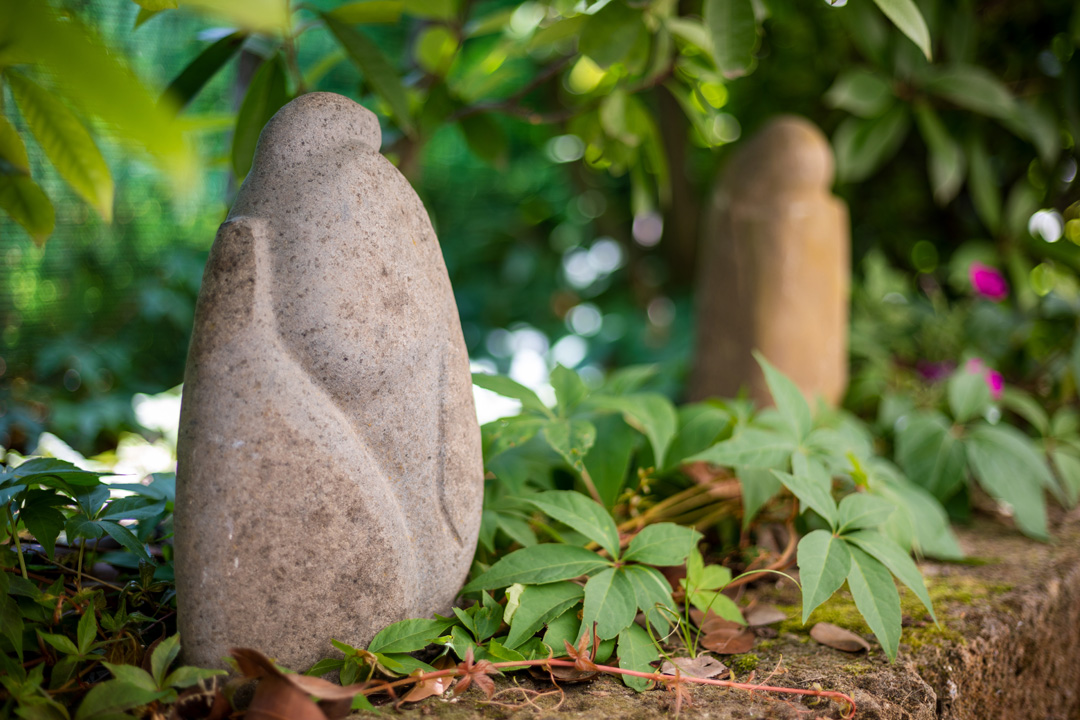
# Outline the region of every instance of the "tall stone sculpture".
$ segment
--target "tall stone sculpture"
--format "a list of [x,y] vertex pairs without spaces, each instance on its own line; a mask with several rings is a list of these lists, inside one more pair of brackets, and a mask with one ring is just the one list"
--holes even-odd
[[472,397],[468,359],[454,299],[438,241],[419,198],[396,169],[380,155],[381,133],[374,114],[340,95],[313,92],[282,107],[262,132],[252,169],[214,243],[204,275],[186,371],[179,439],[175,539],[179,626],[187,662],[220,666],[230,646],[253,647],[298,670],[332,653],[331,638],[363,647],[376,631],[394,621],[448,610],[470,567],[479,529],[483,483],[480,435]]
[[850,234],[846,204],[830,194],[834,168],[831,148],[819,129],[800,117],[784,116],[772,121],[732,157],[719,187],[705,229],[698,280],[698,335],[691,389],[694,398],[734,396],[743,386],[761,404],[772,403],[763,376],[751,354],[755,348],[796,383],[812,403],[818,395],[833,405],[841,400],[847,384],[847,344],[850,273]]

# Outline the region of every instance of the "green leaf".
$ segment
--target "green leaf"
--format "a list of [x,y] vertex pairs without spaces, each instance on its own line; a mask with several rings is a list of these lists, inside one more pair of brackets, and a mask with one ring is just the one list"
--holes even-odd
[[563,641],[569,642],[573,647],[580,638],[581,623],[576,609],[572,607],[554,620],[550,622],[542,640],[544,644],[551,648],[555,657],[559,657],[567,655]]
[[96,640],[98,627],[94,607],[92,604],[87,606],[82,615],[77,626],[78,654],[85,655],[90,651]]
[[748,528],[760,509],[780,491],[783,486],[779,479],[767,468],[738,467],[735,473],[740,482],[742,491],[743,513],[743,527]]
[[543,428],[542,434],[548,445],[562,457],[572,469],[579,473],[584,469],[583,459],[596,441],[596,428],[590,423],[583,420],[574,420],[561,419],[552,421]]
[[42,639],[57,650],[68,655],[79,655],[79,649],[72,640],[64,635],[47,633],[38,631],[38,634]]
[[643,36],[647,38],[647,32],[641,11],[630,7],[622,0],[613,0],[586,20],[580,35],[578,48],[580,53],[587,56],[603,69],[625,60]]
[[583,586],[569,582],[557,582],[540,585],[530,585],[525,587],[519,599],[519,606],[510,623],[510,631],[504,644],[511,649],[517,648],[534,635],[543,626],[561,615],[567,610],[578,603],[584,596]]
[[862,528],[876,528],[887,522],[889,518],[896,510],[896,506],[884,498],[866,493],[857,492],[844,497],[839,504],[838,530],[841,534]]
[[[124,711],[149,704],[170,694],[172,690],[159,690],[149,687],[144,683],[132,683],[119,678],[94,685],[83,699],[75,716],[75,720],[88,720],[114,718]],[[146,675],[147,682],[152,683],[152,679],[144,671],[139,671]],[[104,663],[111,670],[120,666]],[[132,670],[139,670],[131,665]]]
[[895,661],[901,634],[901,611],[899,595],[891,574],[885,566],[859,548],[849,545],[848,549],[851,556],[851,565],[847,580],[849,589],[858,609],[875,635],[891,661]]
[[142,542],[127,528],[114,522],[102,520],[98,523],[102,530],[124,547],[139,557],[140,559],[152,564],[156,564],[147,552]]
[[972,372],[964,368],[960,368],[950,377],[947,387],[947,394],[950,411],[957,423],[963,423],[983,415],[992,400],[988,384],[981,373]]
[[247,0],[240,2],[233,0],[182,0],[184,5],[198,8],[227,21],[232,25],[245,29],[279,36],[288,33],[290,29],[289,16],[289,5],[287,0]]
[[591,573],[611,564],[593,552],[577,546],[548,543],[520,549],[500,559],[487,571],[467,584],[461,592],[502,588],[516,583],[537,584],[566,580]]
[[55,506],[64,504],[68,501],[62,496],[50,490],[43,491],[37,490],[31,490],[27,494],[24,504],[17,517],[26,528],[43,547],[49,558],[53,558],[56,539],[65,526],[66,518]]
[[407,675],[417,670],[425,672],[434,672],[435,668],[425,662],[421,661],[406,653],[392,653],[388,654],[378,653],[376,655],[377,662],[382,666],[400,675]]
[[453,620],[445,619],[407,619],[388,626],[375,635],[367,647],[368,651],[387,653],[412,652],[421,650],[442,634],[453,624]]
[[776,467],[785,465],[795,449],[796,443],[790,438],[773,431],[754,428],[746,428],[739,431],[729,439],[693,456],[686,458],[686,462],[703,461],[726,467]]
[[134,0],[142,9],[153,12],[159,12],[170,9],[174,9],[178,7],[178,0]]
[[663,19],[663,24],[671,34],[712,56],[712,41],[709,32],[704,23],[696,19],[684,17],[669,17]]
[[389,106],[399,127],[407,133],[411,133],[413,128],[407,95],[399,77],[393,66],[374,42],[361,32],[327,14],[323,14],[324,21],[358,67],[369,85]]
[[533,51],[549,47],[566,40],[579,37],[586,23],[590,19],[590,15],[580,14],[571,17],[560,19],[538,30],[529,41],[526,46],[529,51]]
[[176,634],[165,639],[158,644],[151,656],[151,674],[158,688],[163,689],[169,687],[164,682],[166,674],[180,652],[180,635]]
[[548,417],[555,417],[532,390],[504,376],[472,373],[472,383],[481,388],[488,390],[504,397],[519,400],[522,404],[523,409],[535,411]]
[[140,146],[148,151],[168,174],[174,188],[188,189],[194,185],[197,159],[172,111],[158,106],[156,98],[119,59],[123,55],[109,52],[97,36],[71,15],[60,16],[46,3],[6,2],[4,12],[6,21],[0,29],[0,64],[37,63],[63,83],[60,89],[66,100],[97,116],[110,127],[114,136],[126,144]]
[[853,543],[885,566],[918,597],[932,618],[937,622],[932,603],[920,570],[905,550],[880,533],[872,530],[861,530],[844,536],[844,540]]
[[100,523],[90,520],[84,515],[79,514],[68,518],[65,527],[65,532],[70,540],[81,538],[91,539],[91,540],[99,538],[104,535],[104,531]]
[[963,182],[965,171],[965,159],[961,147],[951,136],[934,110],[925,104],[916,104],[915,109],[916,120],[929,152],[928,170],[935,201],[942,206],[951,201],[957,194]]
[[[484,659],[494,662],[503,662],[524,661],[526,658],[523,654],[507,647],[494,638],[487,645]],[[512,671],[522,669],[527,666],[511,667],[500,668],[503,671]]]
[[922,89],[948,100],[965,109],[991,117],[1002,119],[1011,117],[1016,111],[1016,103],[1011,92],[993,74],[981,67],[962,64],[955,64],[950,66],[928,68],[922,82]]
[[669,446],[676,433],[678,426],[678,415],[672,402],[659,393],[637,393],[620,397],[598,397],[592,399],[592,404],[597,407],[621,411],[627,423],[647,437],[653,450],[656,467],[662,467]]
[[582,619],[582,631],[590,631],[595,620],[597,636],[603,640],[614,638],[634,621],[637,611],[636,597],[632,586],[621,568],[607,568],[589,579],[585,586],[584,595],[584,607]]
[[42,246],[55,228],[55,214],[52,203],[42,189],[28,175],[0,173],[0,207],[30,235],[35,244]]
[[967,463],[964,448],[958,441],[948,421],[938,413],[914,413],[909,415],[907,423],[897,434],[896,457],[906,476],[940,500],[945,500],[952,496],[964,482]]
[[456,14],[456,0],[404,0],[404,6],[405,12],[416,17],[438,20],[449,20],[454,18]]
[[315,677],[320,677],[332,672],[339,672],[344,666],[346,661],[342,659],[324,659],[318,661],[310,668],[304,672],[304,675]]
[[670,470],[681,464],[685,458],[703,451],[714,444],[731,424],[731,416],[726,410],[707,403],[698,403],[678,408],[679,428],[668,449],[663,469]]
[[332,10],[328,13],[339,21],[348,25],[363,24],[397,24],[404,9],[404,2],[400,0],[360,0],[362,1],[347,3]]
[[232,168],[238,178],[245,178],[251,167],[258,139],[265,125],[280,108],[288,102],[285,63],[282,54],[278,53],[261,65],[253,77],[237,115],[232,144]]
[[969,171],[968,176],[968,185],[972,201],[979,218],[991,233],[996,234],[1001,230],[1002,200],[993,168],[984,143],[978,136],[972,135],[968,148]]
[[799,541],[797,554],[802,590],[802,624],[807,622],[813,610],[833,595],[843,584],[850,570],[851,557],[846,543],[825,530],[814,530]]
[[[25,146],[16,129],[6,117],[0,115],[0,159],[8,163],[17,173],[25,174],[29,174],[29,162]],[[1,164],[0,172],[4,172]]]
[[808,464],[808,472],[804,474],[793,475],[788,473],[772,470],[773,475],[783,483],[796,497],[804,507],[811,509],[828,522],[831,527],[836,527],[837,521],[837,509],[836,504],[828,490],[822,487],[820,473],[827,472],[815,461]]
[[526,498],[524,500],[554,519],[570,527],[598,544],[607,551],[613,560],[617,560],[619,556],[619,536],[616,524],[606,509],[586,496],[574,491],[549,491]]
[[[0,594],[0,631],[8,639],[20,661],[23,657],[23,640],[24,622],[15,599],[4,589]],[[6,571],[2,571],[6,576]]]
[[481,429],[485,464],[500,454],[515,447],[520,447],[534,437],[544,426],[546,422],[544,419],[526,415],[520,415],[515,417],[496,420],[485,424]]
[[804,396],[795,383],[770,364],[761,353],[755,351],[754,356],[763,371],[768,387],[779,412],[785,423],[791,429],[793,439],[797,442],[801,442],[811,432],[812,420],[810,408]]
[[[618,645],[619,667],[625,670],[631,670],[646,673],[654,671],[651,664],[660,658],[659,650],[646,631],[636,624],[631,624],[618,635]],[[625,685],[639,692],[646,690],[651,685],[651,681],[646,679],[623,674],[622,679]]]
[[98,517],[103,520],[148,520],[157,518],[166,508],[166,500],[162,498],[157,500],[144,496],[132,496],[112,500]]
[[1061,485],[1064,491],[1067,507],[1075,506],[1080,496],[1080,458],[1075,453],[1062,449],[1056,449],[1050,452],[1050,457],[1061,481]]
[[972,429],[964,443],[972,471],[982,487],[993,497],[1010,505],[1017,524],[1023,533],[1038,540],[1048,540],[1045,502],[1042,491],[1044,487],[1054,487],[1055,483],[1043,457],[1038,453],[1029,439],[1017,430],[1007,426],[978,425]]
[[931,42],[928,28],[924,18],[913,0],[873,0],[882,11],[901,31],[918,46],[928,60],[932,60]]
[[595,445],[585,457],[584,464],[601,498],[608,508],[614,506],[626,481],[631,460],[640,435],[626,423],[620,414],[607,414],[596,417],[593,421],[598,438],[603,438],[603,442]]
[[459,121],[464,137],[470,149],[476,156],[492,165],[502,164],[506,159],[508,151],[508,141],[504,132],[499,124],[491,113],[479,113],[466,116]]
[[657,523],[646,527],[632,539],[623,558],[624,562],[637,562],[660,566],[671,566],[680,565],[685,562],[687,556],[702,538],[702,534],[693,528],[670,523]]
[[550,380],[555,391],[560,417],[569,417],[570,413],[589,393],[588,389],[577,373],[558,363],[551,373]]
[[[193,686],[201,681],[208,679],[212,677],[227,674],[225,670],[207,669],[189,666],[181,666],[164,678],[161,685],[162,689],[169,688],[174,688],[181,689]],[[342,661],[334,661],[340,665]],[[334,667],[335,670],[340,668]]]
[[1015,387],[1008,386],[1003,389],[1001,401],[1003,407],[1015,413],[1031,424],[1038,434],[1044,436],[1050,434],[1051,423],[1050,418],[1043,406],[1029,394]]
[[[641,611],[660,637],[666,635],[670,628],[674,614],[674,605],[671,586],[663,575],[654,568],[641,565],[630,565],[622,568],[633,590],[636,606]],[[670,609],[672,613],[667,613],[659,609],[657,605]]]
[[450,69],[459,48],[458,38],[448,27],[440,25],[429,25],[421,30],[413,46],[413,53],[418,65],[427,72],[436,76],[445,77]]
[[80,197],[84,199],[106,222],[111,222],[114,194],[114,186],[109,169],[99,149],[78,117],[52,92],[47,91],[20,73],[8,69],[4,76],[23,117],[44,152],[58,173]]
[[731,79],[747,75],[754,61],[754,55],[758,42],[758,29],[752,0],[705,0],[703,11],[704,21],[709,32],[713,57],[717,67],[726,78]]
[[858,68],[840,73],[823,98],[826,104],[831,107],[841,109],[863,118],[879,117],[891,106],[894,100],[891,83],[887,77],[867,69]]
[[[870,489],[891,499],[902,510],[890,519],[890,523],[906,522],[909,526],[913,549],[924,555],[945,560],[959,560],[965,556],[950,526],[947,514],[940,502],[924,489],[910,482],[884,461],[878,461],[870,471]],[[891,472],[882,472],[883,467],[889,467]]]
[[207,47],[176,76],[163,93],[163,97],[168,99],[178,110],[186,107],[205,85],[240,49],[247,37],[245,32],[237,31],[218,40]]
[[840,181],[846,183],[858,182],[872,175],[899,150],[910,128],[910,117],[906,104],[898,103],[883,115],[872,119],[848,118],[839,125],[833,136],[833,145],[836,157],[837,176]]

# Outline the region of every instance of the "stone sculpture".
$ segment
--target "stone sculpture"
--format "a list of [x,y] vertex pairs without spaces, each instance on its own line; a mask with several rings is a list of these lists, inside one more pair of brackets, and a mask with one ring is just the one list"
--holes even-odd
[[800,117],[783,116],[772,121],[732,157],[716,194],[703,242],[698,281],[698,338],[690,393],[696,398],[735,396],[743,386],[759,404],[772,404],[764,378],[751,353],[755,348],[799,386],[812,403],[819,396],[834,406],[841,400],[847,384],[847,344],[850,273],[850,241],[847,205],[830,194],[834,168],[831,148],[819,129]]
[[253,646],[291,668],[303,669],[332,653],[331,638],[363,647],[379,629],[397,620],[448,611],[468,572],[478,535],[483,487],[480,435],[472,396],[468,357],[440,246],[421,202],[402,175],[378,153],[382,137],[375,115],[337,94],[312,92],[281,108],[263,130],[252,168],[211,250],[199,298],[186,372],[179,437],[175,540],[179,623],[186,663],[219,667],[230,646]]

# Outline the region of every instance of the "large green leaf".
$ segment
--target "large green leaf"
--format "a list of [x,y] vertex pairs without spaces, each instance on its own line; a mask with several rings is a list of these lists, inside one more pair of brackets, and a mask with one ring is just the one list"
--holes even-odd
[[634,589],[622,568],[607,568],[589,579],[585,586],[582,630],[590,630],[596,621],[596,632],[600,639],[605,640],[614,638],[634,621],[637,611],[637,604]]
[[770,468],[738,467],[735,473],[740,482],[742,492],[743,514],[743,527],[748,528],[760,509],[780,491],[783,486],[779,479],[772,473]]
[[239,179],[245,177],[251,168],[259,136],[267,122],[289,100],[286,85],[286,71],[284,57],[279,53],[261,65],[252,80],[237,115],[233,138],[231,155],[233,171]]
[[[618,635],[618,645],[619,667],[623,669],[646,673],[653,672],[652,663],[659,659],[660,655],[659,650],[646,631],[636,624],[631,624]],[[623,674],[622,678],[625,685],[639,692],[646,690],[652,682],[646,679]]]
[[50,490],[30,490],[27,494],[22,508],[18,514],[18,518],[26,528],[43,547],[50,558],[53,556],[56,539],[63,530],[66,522],[64,515],[55,507],[64,505],[68,502],[66,498]]
[[623,558],[625,562],[638,562],[660,566],[670,566],[681,565],[703,536],[693,528],[670,523],[658,523],[646,527],[632,539]]
[[880,562],[857,547],[849,545],[848,549],[851,556],[851,564],[847,582],[856,606],[875,635],[891,661],[896,660],[901,632],[901,611],[899,594],[889,570]]
[[10,167],[6,168],[0,163],[0,173],[9,174],[29,174],[29,162],[27,152],[24,144],[16,129],[6,117],[0,115],[0,161],[6,162]]
[[617,560],[619,556],[619,535],[615,522],[605,508],[586,496],[574,491],[550,491],[526,498],[526,501],[552,518],[570,527],[607,550],[612,559]]
[[928,60],[932,59],[932,51],[929,31],[926,22],[914,0],[874,0],[883,13],[909,38],[918,46]]
[[569,417],[571,411],[588,395],[589,391],[579,375],[558,363],[551,373],[550,380],[556,395],[558,411],[561,417]]
[[579,52],[591,58],[598,66],[605,68],[624,60],[647,33],[641,10],[628,6],[624,0],[612,0],[600,10],[589,17],[582,28],[579,40]]
[[339,21],[348,24],[397,24],[404,9],[404,0],[361,0],[357,2],[350,2],[333,9],[329,14]]
[[863,528],[876,528],[886,523],[891,515],[897,510],[896,505],[882,497],[862,492],[856,492],[844,497],[839,504],[838,525],[838,532],[844,533]]
[[807,465],[807,472],[793,475],[788,473],[772,470],[773,475],[783,483],[796,497],[804,507],[811,509],[828,522],[832,528],[837,526],[837,508],[829,490],[822,486],[820,473],[825,471],[815,460]]
[[669,399],[657,393],[638,393],[619,397],[595,397],[590,402],[597,407],[622,411],[625,421],[648,438],[653,450],[655,464],[657,468],[663,467],[667,450],[678,429],[678,413]]
[[924,489],[910,482],[894,469],[889,472],[881,472],[881,466],[892,468],[884,461],[878,461],[872,469],[869,476],[872,490],[890,499],[900,510],[890,518],[889,525],[906,526],[906,535],[911,538],[912,548],[920,554],[944,560],[958,560],[963,558],[964,554],[950,525],[948,516],[940,502]]
[[964,448],[958,441],[950,423],[938,413],[913,413],[908,416],[906,425],[898,432],[896,444],[896,460],[911,481],[927,490],[939,500],[945,500],[952,496],[963,483],[965,478],[966,460]]
[[700,452],[713,445],[731,424],[731,416],[726,410],[708,403],[696,403],[678,408],[678,429],[668,449],[663,469],[668,470],[680,465],[686,457]]
[[841,109],[863,118],[871,118],[880,116],[892,105],[894,98],[890,79],[874,71],[862,68],[843,71],[836,79],[823,98],[826,104],[831,107]]
[[1044,458],[1038,453],[1030,439],[1015,429],[1007,426],[978,425],[972,429],[964,443],[973,474],[987,493],[1011,507],[1017,524],[1021,531],[1035,539],[1048,540],[1046,511],[1043,487],[1054,487],[1055,483]]
[[114,196],[114,184],[103,156],[79,118],[52,92],[46,90],[22,74],[9,69],[4,74],[13,96],[26,122],[44,152],[58,173],[80,197],[84,199],[106,222],[111,222]]
[[323,18],[327,26],[335,36],[361,71],[366,81],[372,88],[389,106],[399,127],[407,133],[411,132],[413,127],[407,94],[395,69],[376,44],[361,32],[328,14],[324,14]]
[[502,588],[516,583],[537,584],[566,580],[591,573],[611,564],[594,552],[576,546],[560,544],[542,544],[518,550],[500,559],[487,571],[467,584],[461,592]]
[[899,150],[910,128],[910,115],[906,105],[898,103],[879,117],[870,119],[848,118],[839,125],[832,139],[836,157],[837,177],[842,182],[858,182],[872,175]]
[[406,653],[421,650],[442,634],[453,623],[452,619],[407,619],[393,624],[385,628],[375,635],[370,642],[367,649],[371,652],[392,653]]
[[141,560],[151,564],[155,564],[154,560],[147,552],[142,542],[126,527],[112,521],[102,520],[97,523],[103,531],[119,543],[126,549],[133,553]]
[[532,390],[504,376],[479,373],[472,373],[472,381],[474,385],[502,396],[518,400],[522,403],[523,409],[534,411],[549,417],[553,417],[552,413]]
[[[660,637],[667,634],[673,619],[675,605],[672,598],[672,589],[666,578],[657,569],[641,565],[628,565],[623,570],[633,590],[636,604]],[[668,608],[673,612],[664,612],[660,607]]]
[[627,477],[631,460],[640,435],[626,423],[621,415],[612,413],[597,417],[593,421],[597,434],[603,441],[593,447],[585,457],[584,464],[601,498],[607,507],[613,507],[618,499]]
[[[173,692],[169,690],[160,690],[140,684],[135,684],[118,678],[95,685],[84,697],[75,715],[75,720],[116,719],[124,711],[149,704]],[[110,669],[124,667],[119,665],[113,666],[109,663],[105,663]],[[148,674],[144,673],[152,684],[152,679]]]
[[234,0],[178,0],[182,5],[202,10],[228,21],[231,25],[248,30],[277,35],[287,33],[290,29],[288,0],[245,0],[241,3]]
[[219,39],[207,47],[176,76],[163,93],[177,109],[185,108],[211,78],[233,57],[243,44],[248,35],[242,31],[237,31]]
[[791,438],[773,431],[756,428],[746,428],[739,431],[728,440],[721,442],[706,450],[689,457],[686,461],[703,461],[718,465],[730,467],[774,467],[783,466],[795,450],[796,444]]
[[530,585],[525,587],[519,598],[519,604],[510,622],[510,631],[504,644],[511,649],[517,648],[536,633],[539,629],[559,616],[582,599],[585,591],[582,586],[571,582],[556,582],[540,585]]
[[927,69],[922,82],[923,89],[946,99],[963,108],[988,116],[1002,119],[1011,117],[1016,111],[1016,104],[1012,94],[1001,81],[984,68],[965,64],[955,64],[949,66]]
[[717,67],[726,78],[733,79],[747,74],[751,68],[759,38],[755,14],[752,0],[705,0],[703,10],[705,24],[708,29],[711,42],[712,52]]
[[770,364],[763,355],[755,351],[753,356],[761,367],[771,394],[779,412],[785,423],[789,427],[796,442],[803,441],[811,431],[812,421],[810,408],[804,396],[795,383]]
[[0,27],[0,65],[40,64],[62,83],[61,88],[64,97],[105,121],[120,141],[145,148],[166,172],[177,191],[195,187],[196,157],[171,109],[158,106],[156,94],[150,92],[120,60],[103,46],[99,38],[76,19],[66,15],[61,18],[47,3],[0,0],[0,15],[6,19]]
[[579,473],[584,469],[583,460],[596,441],[596,429],[590,422],[583,420],[574,420],[560,419],[551,421],[544,428],[542,434],[548,445],[558,453],[567,463],[570,467]]
[[815,530],[803,537],[799,542],[797,556],[802,587],[802,622],[805,624],[813,610],[830,597],[842,586],[850,570],[851,558],[846,543],[825,530]]
[[992,400],[990,389],[981,372],[973,372],[961,368],[950,377],[947,386],[947,395],[950,411],[957,423],[964,423],[982,415],[990,404]]
[[936,619],[931,600],[920,571],[907,552],[879,532],[871,530],[860,530],[843,536],[844,540],[857,546],[887,567],[896,577],[916,594],[932,618]]
[[962,185],[966,169],[965,157],[959,143],[952,138],[937,113],[926,104],[920,103],[915,105],[915,116],[921,133],[929,151],[928,170],[935,201],[940,205],[945,205],[955,197]]
[[[158,688],[164,688],[163,683],[169,668],[177,658],[180,650],[179,635],[175,634],[161,641],[154,650],[151,656],[151,674],[155,683]],[[93,615],[92,611],[86,614]]]
[[1080,456],[1075,452],[1064,449],[1055,449],[1049,454],[1060,479],[1066,500],[1066,504],[1070,507],[1075,506],[1080,498]]

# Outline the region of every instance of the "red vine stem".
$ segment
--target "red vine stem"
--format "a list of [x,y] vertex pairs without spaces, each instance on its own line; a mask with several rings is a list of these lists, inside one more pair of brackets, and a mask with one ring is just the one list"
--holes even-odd
[[[657,672],[647,673],[598,664],[591,664],[591,669],[614,674],[627,675],[651,680],[664,684],[685,682],[733,688],[752,692],[759,691],[829,698],[849,704],[849,710],[844,716],[844,720],[852,720],[856,713],[856,702],[847,694],[837,691],[802,689],[702,678],[684,675],[664,675]],[[365,695],[435,678],[468,674],[456,667],[401,679],[397,681],[380,684],[360,691]],[[574,661],[553,659],[542,659],[491,663],[489,667],[496,668],[549,667],[553,666],[571,668],[578,667]]]

